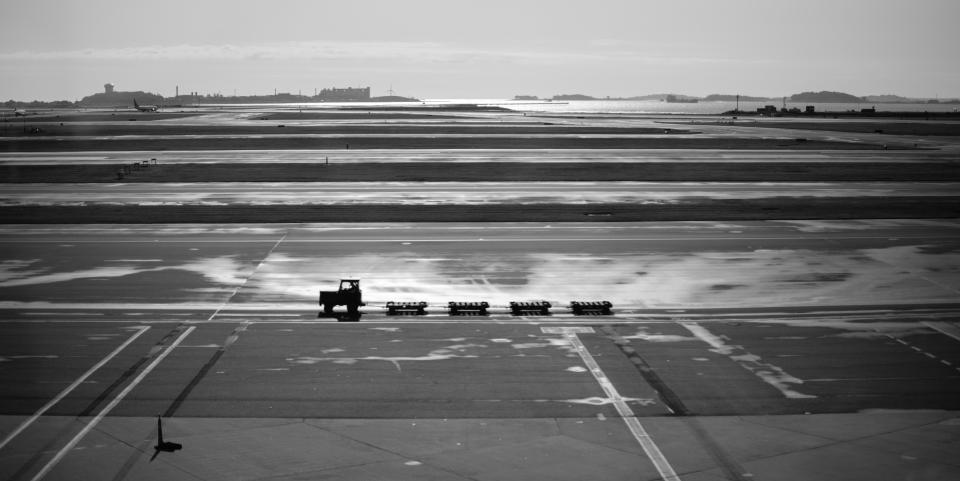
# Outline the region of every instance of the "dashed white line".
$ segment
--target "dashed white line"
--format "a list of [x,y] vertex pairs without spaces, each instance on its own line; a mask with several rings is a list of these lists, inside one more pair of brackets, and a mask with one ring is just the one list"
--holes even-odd
[[[911,344],[890,334],[885,334],[885,336],[913,350],[918,353],[922,354],[931,359],[937,360],[946,366],[953,367],[953,364],[947,360],[941,359],[935,354],[925,351],[919,347]],[[948,327],[955,327],[951,324],[945,323],[936,323],[924,322],[924,324],[949,336],[954,337],[951,333],[942,331],[934,325],[945,325]],[[960,372],[960,368],[954,368],[959,372]]]

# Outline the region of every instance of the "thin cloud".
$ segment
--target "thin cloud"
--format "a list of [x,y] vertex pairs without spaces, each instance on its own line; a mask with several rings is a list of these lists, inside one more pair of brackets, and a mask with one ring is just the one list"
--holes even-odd
[[477,62],[484,63],[527,63],[550,64],[620,62],[665,65],[727,63],[735,60],[726,58],[655,55],[635,50],[593,46],[588,50],[569,51],[553,50],[505,50],[469,47],[429,42],[282,42],[251,45],[176,45],[66,50],[60,51],[22,51],[0,54],[0,62],[52,61],[72,61],[225,60],[243,61],[248,60],[388,60],[396,62],[449,63]]

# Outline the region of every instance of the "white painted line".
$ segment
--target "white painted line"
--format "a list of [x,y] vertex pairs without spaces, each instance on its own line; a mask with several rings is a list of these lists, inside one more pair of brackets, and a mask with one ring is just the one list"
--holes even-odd
[[196,326],[191,326],[185,331],[169,346],[158,356],[122,391],[89,423],[56,454],[30,481],[37,481],[41,479],[59,463],[65,455],[75,447],[80,441],[87,434],[112,410],[168,355],[191,333],[196,329]]
[[577,333],[570,328],[562,334],[571,344],[578,353],[607,396],[611,401],[631,432],[655,467],[664,481],[676,481],[680,480],[672,466],[643,427],[633,412],[591,355],[584,345],[579,339]]
[[210,316],[206,321],[212,321],[227,305],[256,273],[274,251],[287,236],[285,232],[282,237],[274,244],[259,263],[243,281],[219,307]]
[[0,450],[4,447],[14,438],[18,435],[47,411],[70,393],[74,389],[86,380],[90,376],[109,361],[150,328],[149,326],[140,326],[136,332],[122,344],[87,371],[66,388],[37,411],[29,418],[19,425],[16,429],[6,436],[0,444]]
[[938,322],[924,321],[923,324],[933,329],[958,341],[960,341],[960,328],[956,323],[946,322]]
[[27,312],[23,315],[44,316],[100,316],[105,315],[102,313],[95,313],[73,312]]
[[252,312],[248,313],[224,313],[218,314],[218,317],[301,317],[306,314],[275,314],[259,313]]
[[768,384],[779,390],[786,397],[792,399],[805,399],[816,398],[817,396],[802,393],[792,389],[792,385],[803,384],[804,381],[791,375],[778,366],[765,362],[758,356],[747,351],[743,346],[727,344],[729,337],[716,335],[697,323],[691,322],[678,322],[685,328],[698,338],[712,347],[711,352],[724,355]]
[[567,334],[590,333],[595,333],[595,331],[592,327],[582,326],[575,326],[571,327],[561,326],[545,326],[540,328],[542,333],[549,334]]

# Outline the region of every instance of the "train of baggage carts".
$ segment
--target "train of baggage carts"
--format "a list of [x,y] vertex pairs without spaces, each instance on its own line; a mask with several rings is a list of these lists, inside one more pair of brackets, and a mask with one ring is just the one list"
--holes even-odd
[[[346,306],[348,316],[359,316],[359,307],[366,305],[362,300],[362,294],[358,279],[342,279],[338,291],[319,291],[319,304],[322,309],[321,315],[330,316],[336,316],[334,309],[337,306]],[[453,316],[464,315],[485,316],[490,306],[486,301],[450,301],[446,307],[448,313]],[[529,315],[549,315],[552,306],[550,302],[544,301],[514,301],[509,304],[511,314],[516,316]],[[612,304],[608,301],[572,301],[569,306],[570,311],[575,315],[611,315]],[[388,315],[425,315],[429,303],[422,301],[388,301],[385,306]]]

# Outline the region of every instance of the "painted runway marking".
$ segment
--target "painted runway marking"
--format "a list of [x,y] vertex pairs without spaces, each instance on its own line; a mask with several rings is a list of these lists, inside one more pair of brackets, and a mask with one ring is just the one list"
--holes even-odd
[[716,335],[697,323],[682,321],[678,323],[713,348],[709,351],[726,356],[767,383],[779,390],[786,397],[792,399],[809,399],[818,397],[793,390],[789,385],[794,384],[803,384],[804,381],[789,374],[779,367],[762,361],[760,357],[747,351],[743,346],[727,344],[724,338]]
[[29,418],[22,423],[13,431],[0,442],[0,450],[4,447],[14,438],[27,428],[47,411],[54,406],[105,364],[122,351],[141,335],[151,328],[148,326],[140,326],[135,333],[122,344],[87,371],[66,388],[37,411]]
[[960,341],[960,328],[955,323],[945,322],[937,322],[923,321],[924,325],[933,329],[958,341]]
[[104,315],[102,312],[98,313],[71,312],[25,312],[24,315],[41,316],[41,315],[46,316],[100,316]]
[[304,314],[277,314],[255,313],[222,313],[217,315],[220,317],[300,317]]
[[196,326],[192,326],[187,329],[149,364],[141,373],[102,410],[73,438],[30,480],[33,481],[38,481],[48,474],[99,422],[111,411],[154,369],[191,333],[196,329]]
[[632,410],[623,398],[578,337],[578,333],[593,333],[593,329],[589,327],[573,326],[569,327],[541,327],[543,333],[562,334],[580,356],[582,360],[597,381],[609,400],[611,401],[632,434],[653,464],[664,481],[676,481],[680,480],[672,466],[646,431]]
[[555,326],[546,326],[541,328],[541,331],[546,334],[573,334],[586,333],[591,334],[596,332],[592,327],[580,326],[563,327]]
[[[910,349],[931,359],[936,360],[945,365],[952,368],[953,364],[949,361],[940,358],[936,355],[927,351],[926,351],[919,347],[911,344],[904,340],[887,333],[883,333],[886,337],[897,342],[906,347],[909,347]],[[956,332],[951,330],[951,329],[955,330],[956,328],[953,324],[945,322],[939,322],[935,323],[929,322],[922,323],[948,336],[956,338],[955,336]],[[959,372],[960,372],[960,368],[954,368]]]
[[256,273],[274,251],[284,240],[288,236],[285,232],[282,237],[271,247],[264,257],[244,280],[240,285],[236,287],[229,297],[211,314],[207,321],[213,320],[239,292]]

